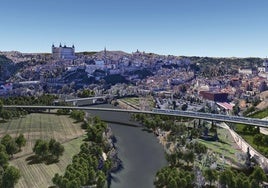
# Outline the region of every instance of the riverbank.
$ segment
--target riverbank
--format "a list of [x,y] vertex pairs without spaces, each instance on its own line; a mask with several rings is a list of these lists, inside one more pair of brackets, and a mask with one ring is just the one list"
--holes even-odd
[[[114,123],[108,122],[108,126],[111,128],[111,131],[115,138],[114,144],[116,151],[118,157],[122,163],[121,169],[116,172],[111,174],[111,188],[126,188],[124,187],[133,188],[153,188],[155,184],[153,184],[155,175],[158,170],[167,165],[167,162],[165,158],[165,153],[163,147],[159,142],[156,136],[152,133],[145,130],[140,126],[129,126],[128,122],[135,123],[129,120],[131,116],[130,114],[114,112],[109,114],[105,113],[98,112],[94,115],[97,115],[106,120],[108,115],[110,120],[115,121],[115,120],[123,122],[121,123]],[[114,108],[114,106],[109,104],[103,104],[98,107],[109,107]],[[135,124],[139,125],[138,123]]]

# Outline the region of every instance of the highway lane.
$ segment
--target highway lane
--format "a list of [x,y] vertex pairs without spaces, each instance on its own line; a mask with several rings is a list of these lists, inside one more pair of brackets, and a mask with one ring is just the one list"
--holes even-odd
[[172,110],[154,109],[151,111],[134,110],[118,109],[105,108],[93,107],[88,107],[66,106],[38,106],[32,105],[34,106],[22,105],[4,105],[3,108],[14,108],[35,109],[68,109],[79,110],[100,111],[115,112],[136,113],[152,114],[167,115],[173,116],[186,117],[200,119],[217,121],[235,123],[247,124],[248,125],[264,127],[268,128],[268,121],[264,119],[249,118],[245,117],[236,116],[232,116],[217,114],[206,113],[190,111]]

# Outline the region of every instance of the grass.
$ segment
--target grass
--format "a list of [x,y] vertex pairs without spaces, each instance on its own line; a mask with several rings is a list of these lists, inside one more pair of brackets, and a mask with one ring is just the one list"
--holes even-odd
[[84,134],[84,131],[81,129],[80,124],[73,123],[76,122],[67,116],[59,116],[52,114],[35,113],[27,115],[26,117],[11,120],[7,122],[0,124],[0,137],[6,134],[10,134],[12,137],[16,137],[22,132],[27,140],[26,146],[21,150],[23,151],[15,155],[15,158],[32,152],[32,148],[34,144],[37,139],[45,139],[49,140],[50,138],[54,138],[58,141],[62,143],[72,139],[80,136]]
[[54,163],[49,165],[43,164],[45,163],[32,164],[30,165],[26,159],[28,158],[28,155],[19,158],[11,161],[11,164],[20,169],[22,177],[20,179],[18,183],[15,187],[20,188],[36,187],[41,188],[43,187],[46,188],[53,185],[52,180],[53,176],[57,173],[62,174],[64,171],[67,165],[71,163],[72,157],[74,154],[79,153],[81,143],[84,138],[84,136],[72,140],[63,144],[65,149],[64,155],[60,157],[60,159],[58,163]]
[[266,108],[266,109],[258,111],[250,115],[249,116],[249,117],[262,119],[263,118],[267,117],[268,115],[268,108]]
[[140,104],[140,99],[137,97],[127,97],[129,98],[125,98],[121,99],[121,101],[126,102],[134,106],[139,106]]
[[[73,155],[79,152],[81,143],[82,143],[84,132],[81,128],[81,125],[68,117],[69,116],[60,116],[53,114],[47,114],[34,113],[26,116],[22,118],[15,119],[4,123],[0,123],[0,135],[2,138],[4,134],[9,134],[14,137],[19,135],[22,132],[27,140],[26,146],[22,148],[22,151],[14,155],[14,159],[9,162],[20,169],[22,177],[20,179],[16,187],[28,188],[29,187],[47,187],[53,185],[51,180],[55,173],[62,173],[71,160]],[[28,164],[27,158],[33,155],[32,149],[37,139],[48,139],[53,138],[64,144],[65,150],[64,154],[60,158],[59,162],[53,164],[47,165],[43,163],[35,164]]]
[[207,146],[208,149],[218,154],[222,157],[223,156],[231,161],[236,163],[240,163],[237,158],[236,155],[237,153],[241,153],[241,151],[236,144],[229,132],[229,131],[223,128],[219,128],[219,127],[217,128],[218,136],[220,141],[207,141],[200,139],[198,141],[203,144]]
[[126,102],[134,106],[140,107],[140,102],[142,101],[144,101],[149,104],[146,105],[149,105],[150,108],[154,108],[155,105],[154,100],[152,97],[128,97],[120,99],[121,101]]

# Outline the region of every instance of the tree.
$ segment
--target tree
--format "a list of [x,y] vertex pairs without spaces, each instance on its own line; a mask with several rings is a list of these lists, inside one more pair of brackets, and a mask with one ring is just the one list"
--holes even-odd
[[1,144],[0,145],[0,153],[2,151],[6,152],[6,148],[5,145]]
[[96,177],[96,173],[93,167],[90,167],[89,172],[89,183],[93,183],[94,182]]
[[84,120],[85,114],[85,112],[84,111],[74,110],[73,110],[70,115],[71,117],[72,118],[80,122]]
[[60,176],[57,172],[52,179],[52,181],[54,184],[59,186],[60,188],[59,184],[60,186],[60,184],[62,180],[62,176]]
[[166,158],[168,162],[169,162],[171,166],[175,166],[177,163],[177,157],[178,153],[173,153],[169,154],[166,154]]
[[225,188],[227,184],[227,177],[225,173],[223,171],[221,174],[220,172],[219,179],[219,184],[220,184],[222,188]]
[[241,187],[246,188],[250,188],[250,184],[249,180],[244,180],[243,182],[243,186]]
[[72,188],[80,188],[81,187],[80,182],[75,179],[76,180],[73,180],[68,182],[67,187]]
[[256,134],[256,136],[255,134],[253,138],[253,142],[256,146],[257,144],[258,149],[259,147],[262,143],[263,138],[261,137],[264,137],[260,134]]
[[8,160],[9,158],[8,154],[4,151],[1,151],[0,154],[0,166],[2,166],[2,167],[8,164]]
[[268,180],[267,179],[266,175],[263,170],[263,169],[258,166],[254,168],[254,170],[250,177],[252,180],[256,181],[256,182],[258,185],[264,181]]
[[52,151],[54,146],[56,142],[57,141],[53,138],[51,138],[49,142],[49,151],[51,152]]
[[59,143],[60,142],[55,142],[51,148],[49,147],[50,154],[51,153],[54,157],[55,155],[58,160],[59,156],[63,155],[64,150],[64,146]]
[[166,178],[164,173],[160,171],[159,171],[157,175],[156,181],[153,183],[157,186],[155,187],[164,187],[166,182]]
[[12,115],[10,111],[8,110],[2,110],[0,116],[1,114],[1,116],[4,120],[8,120],[11,119]]
[[260,187],[257,181],[253,179],[252,179],[250,183],[250,187],[253,188],[260,188]]
[[264,135],[262,139],[263,139],[262,142],[264,145],[264,146],[268,146],[268,135]]
[[233,114],[236,115],[238,115],[240,111],[239,104],[235,104],[235,106],[233,106],[233,107],[232,111],[233,109]]
[[174,188],[178,187],[176,180],[173,178],[172,177],[168,183],[167,188]]
[[44,141],[40,139],[38,139],[35,144],[33,150],[34,153],[39,157],[43,158],[48,155],[49,151],[49,146],[48,142]]
[[226,170],[222,172],[221,173],[219,177],[219,182],[221,186],[221,187],[225,188],[226,186],[231,187],[235,187],[234,173],[229,169]]
[[21,150],[21,147],[26,145],[26,140],[23,134],[21,133],[16,139],[15,141],[20,150]]
[[14,186],[18,181],[21,175],[20,176],[20,171],[16,168],[12,166],[8,166],[6,170],[4,172],[2,180],[2,186],[3,184],[5,188],[13,188]]
[[174,100],[172,101],[173,109],[174,110],[175,110],[177,105],[176,106],[176,101]]
[[194,152],[190,150],[191,151],[188,151],[183,154],[183,158],[184,160],[187,164],[188,167],[190,161],[192,164],[194,162],[195,156]]
[[102,171],[99,171],[98,175],[97,173],[97,187],[99,188],[103,188],[105,184],[106,180],[106,178],[103,172]]
[[109,174],[112,167],[112,161],[109,159],[107,159],[104,163],[102,171],[103,169],[103,171],[106,175]]
[[3,150],[3,147],[5,147],[5,150],[7,154],[12,155],[17,152],[18,149],[17,144],[16,144],[14,139],[8,134],[6,135],[2,138],[1,143],[3,146],[1,150]]
[[11,140],[11,141],[7,143],[6,148],[6,150],[7,154],[8,154],[12,156],[14,155],[12,154],[14,154],[18,151],[18,147],[14,139]]
[[215,170],[208,168],[206,168],[203,173],[204,173],[204,176],[207,181],[209,181],[210,185],[211,188],[211,184],[217,180],[217,175]]
[[12,140],[12,137],[8,134],[6,134],[1,140],[1,144],[2,144],[6,147],[8,143]]
[[236,180],[236,187],[243,187],[244,185],[243,179],[242,179],[239,177],[237,177]]
[[[2,100],[0,100],[0,115],[1,115],[1,113],[3,108],[3,103]],[[0,117],[2,117],[0,116]]]
[[4,172],[4,167],[0,166],[0,187],[2,187],[2,180]]
[[188,105],[186,103],[181,106],[181,110],[186,111],[188,107]]

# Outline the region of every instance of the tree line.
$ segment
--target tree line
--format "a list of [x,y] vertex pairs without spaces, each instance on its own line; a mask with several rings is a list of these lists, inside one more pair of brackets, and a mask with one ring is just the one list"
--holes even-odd
[[4,105],[49,105],[47,106],[53,105],[54,100],[57,99],[57,96],[53,95],[43,94],[45,95],[37,96],[18,96],[5,98],[1,98],[2,101]]
[[8,120],[14,118],[16,118],[27,115],[30,111],[31,110],[18,109],[6,110],[8,109],[3,109],[3,105],[53,105],[55,99],[57,99],[58,98],[54,95],[42,95],[37,97],[33,96],[21,96],[4,98],[0,98],[0,118],[2,118],[4,120]]
[[[106,140],[104,136],[107,130],[107,125],[103,122],[98,117],[94,117],[89,120],[83,123],[83,128],[86,129],[87,137],[84,142],[80,147],[80,152],[72,157],[72,163],[67,166],[64,173],[60,176],[57,172],[52,180],[55,185],[60,188],[71,187],[79,187],[83,186],[94,185],[98,187],[104,187],[109,176],[113,166],[111,159],[108,154],[106,160],[103,156],[104,153],[109,154],[110,147]],[[79,114],[79,112],[75,112],[75,114]]]
[[26,142],[26,139],[25,139],[23,134],[20,134],[18,137],[14,138],[7,134],[1,139],[0,146],[0,187],[7,188],[13,188],[18,181],[21,176],[20,173],[19,169],[9,165],[8,160],[13,157],[13,155],[21,150],[21,147],[25,146]]
[[41,161],[46,161],[47,163],[56,162],[58,161],[59,157],[63,155],[64,150],[64,146],[59,142],[52,138],[49,141],[40,139],[36,140],[35,144],[33,148],[33,151],[35,154],[36,159],[34,160]]

